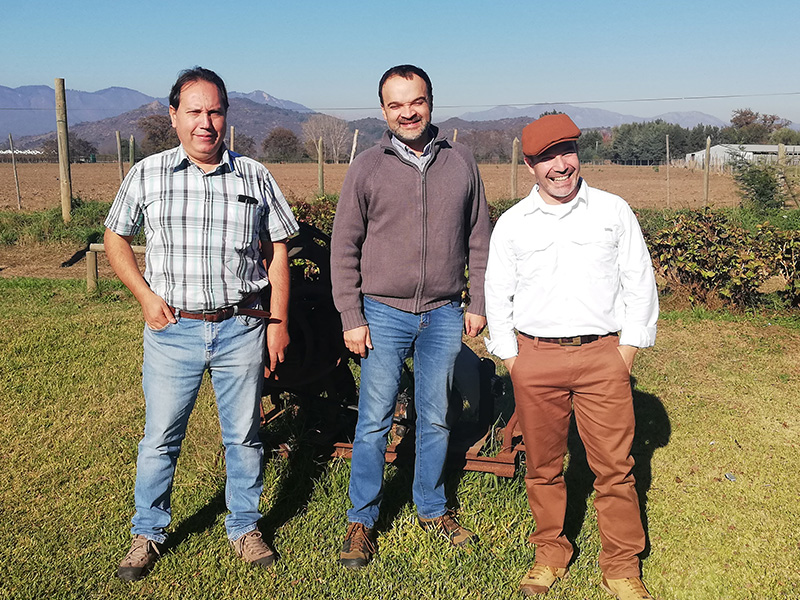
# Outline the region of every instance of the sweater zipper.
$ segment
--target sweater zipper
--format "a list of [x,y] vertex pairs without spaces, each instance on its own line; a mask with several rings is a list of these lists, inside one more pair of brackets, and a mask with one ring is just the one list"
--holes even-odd
[[430,163],[430,160],[423,168],[420,179],[421,183],[422,213],[422,242],[419,281],[415,301],[415,313],[421,313],[421,299],[423,294],[423,290],[426,271],[425,267],[426,263],[427,247],[427,198],[426,175],[427,168]]

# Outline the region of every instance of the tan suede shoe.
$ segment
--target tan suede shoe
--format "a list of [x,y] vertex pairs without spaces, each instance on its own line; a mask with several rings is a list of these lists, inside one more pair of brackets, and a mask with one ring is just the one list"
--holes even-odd
[[531,568],[523,578],[520,583],[520,591],[527,596],[546,594],[558,579],[564,579],[568,578],[568,572],[567,568],[559,568],[550,566],[535,562]]
[[607,592],[619,600],[654,600],[653,596],[648,592],[640,577],[620,579],[607,579],[603,577],[601,587]]

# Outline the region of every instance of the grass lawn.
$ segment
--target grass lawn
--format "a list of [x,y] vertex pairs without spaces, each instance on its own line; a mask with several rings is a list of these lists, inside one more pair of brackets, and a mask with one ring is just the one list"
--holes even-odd
[[[387,472],[387,497],[380,526],[379,558],[362,572],[348,572],[335,563],[346,524],[348,461],[317,461],[302,444],[290,460],[267,453],[261,527],[280,552],[281,560],[272,571],[256,570],[236,560],[224,537],[224,462],[212,391],[205,383],[192,418],[175,480],[170,549],[145,580],[129,585],[114,578],[116,566],[129,545],[136,449],[145,421],[140,382],[142,322],[138,305],[118,283],[103,281],[101,296],[86,296],[83,282],[0,278],[0,578],[0,598],[182,598],[339,598],[518,598],[517,583],[534,558],[527,540],[533,528],[521,475],[509,480],[478,473],[453,473],[450,488],[457,491],[462,521],[480,534],[481,542],[471,551],[457,551],[415,526],[408,471],[391,467]],[[645,580],[658,599],[790,599],[800,595],[800,516],[799,455],[800,331],[795,322],[764,317],[737,318],[685,312],[662,315],[657,346],[640,354],[636,362],[637,472],[651,544],[643,564]],[[570,577],[546,597],[557,599],[607,599],[597,585],[601,576],[596,561],[599,544],[587,470],[575,445],[568,472],[572,492],[568,526],[580,550]]]

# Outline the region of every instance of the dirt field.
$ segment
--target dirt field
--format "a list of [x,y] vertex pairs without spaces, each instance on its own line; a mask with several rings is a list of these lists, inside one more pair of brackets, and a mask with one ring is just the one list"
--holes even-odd
[[[620,195],[634,207],[667,207],[666,170],[662,167],[658,172],[650,167],[602,166],[585,165],[581,171],[591,185]],[[85,278],[86,262],[80,259],[70,267],[60,267],[82,248],[68,246],[0,246],[0,277],[23,276],[49,278]],[[57,164],[19,164],[18,168],[23,210],[34,211],[61,205]],[[88,200],[112,201],[119,186],[119,172],[116,164],[74,164],[72,168],[73,196]],[[270,164],[270,169],[289,200],[306,199],[315,196],[317,184],[316,164]],[[703,173],[684,169],[670,169],[670,207],[698,207],[702,205],[703,189]],[[480,166],[489,202],[510,197],[511,166],[485,164]],[[735,185],[729,176],[712,175],[710,183],[710,203],[717,206],[729,206],[738,203]],[[16,191],[10,163],[0,163],[0,210],[16,210]],[[325,187],[330,192],[339,193],[348,165],[325,165]],[[526,167],[518,167],[518,193],[525,196],[533,183]],[[103,254],[97,259],[101,278],[111,278],[113,274]]]
[[[667,190],[666,169],[662,166],[658,172],[652,167],[642,167],[607,165],[603,166],[583,165],[582,174],[590,185],[618,194],[627,200],[632,207],[653,208],[667,207]],[[23,210],[39,210],[60,205],[60,192],[57,164],[24,163],[18,165]],[[72,168],[73,196],[88,200],[112,201],[119,186],[119,172],[116,164],[74,164]],[[315,163],[299,164],[272,164],[268,166],[289,200],[313,198],[317,187],[317,171]],[[670,168],[669,206],[682,208],[703,206],[703,172],[680,168]],[[510,197],[511,165],[482,164],[480,168],[489,202]],[[730,206],[739,202],[734,183],[729,175],[712,174],[710,182],[710,204],[716,206]],[[10,163],[0,163],[0,210],[16,209],[17,203],[13,172]],[[330,192],[339,193],[348,165],[325,165],[325,189]],[[533,183],[526,166],[518,167],[518,195],[526,195]]]

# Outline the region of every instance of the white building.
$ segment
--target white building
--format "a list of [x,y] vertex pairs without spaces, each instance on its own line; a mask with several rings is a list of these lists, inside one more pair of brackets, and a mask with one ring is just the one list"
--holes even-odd
[[[718,144],[710,148],[710,164],[716,166],[720,166],[732,162],[735,156],[740,156],[750,162],[763,162],[776,163],[778,156],[778,145],[750,144],[737,145],[733,144]],[[785,145],[787,164],[797,164],[800,160],[800,145]],[[706,151],[704,150],[686,154],[686,162],[694,161],[698,167],[704,167]]]

